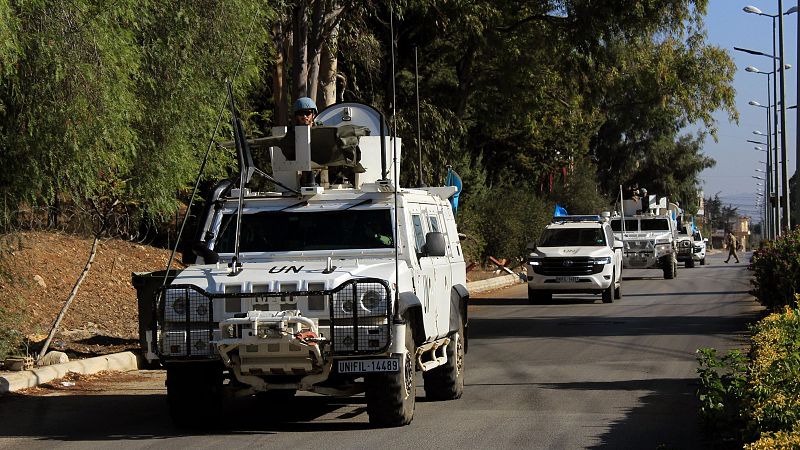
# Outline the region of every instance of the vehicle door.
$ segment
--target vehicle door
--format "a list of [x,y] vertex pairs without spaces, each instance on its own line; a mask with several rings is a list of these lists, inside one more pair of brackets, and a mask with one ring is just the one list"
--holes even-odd
[[[616,281],[621,280],[622,266],[622,248],[617,248],[615,235],[611,227],[606,225],[604,228],[606,236],[606,240],[610,248],[614,254],[614,263],[616,278],[612,281]],[[621,244],[621,240],[618,242]]]
[[411,224],[412,240],[414,244],[415,256],[412,256],[412,263],[416,266],[414,272],[414,291],[422,306],[423,312],[423,320],[427,336],[425,337],[434,337],[438,335],[437,319],[435,313],[432,308],[431,302],[433,297],[432,290],[433,288],[432,283],[434,279],[434,266],[427,258],[423,256],[425,240],[425,236],[428,231],[426,213],[420,204],[409,204]]
[[[431,284],[430,299],[431,304],[436,316],[437,326],[437,330],[440,335],[448,334],[449,328],[450,296],[452,273],[450,262],[451,253],[452,249],[449,241],[446,239],[446,251],[444,256],[424,256],[420,263],[426,266],[430,265],[433,271],[433,279]],[[433,232],[438,232],[445,233],[445,237],[447,236],[439,205],[426,205],[425,209],[427,218],[428,231]]]

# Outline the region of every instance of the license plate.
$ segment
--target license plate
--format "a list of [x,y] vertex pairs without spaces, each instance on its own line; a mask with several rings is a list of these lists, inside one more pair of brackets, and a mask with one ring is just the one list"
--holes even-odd
[[399,359],[395,358],[390,358],[388,359],[377,359],[355,360],[342,360],[338,361],[338,373],[363,373],[386,372],[398,372],[400,369]]
[[558,276],[557,278],[556,276],[556,281],[566,283],[574,283],[578,282],[579,278],[575,276]]

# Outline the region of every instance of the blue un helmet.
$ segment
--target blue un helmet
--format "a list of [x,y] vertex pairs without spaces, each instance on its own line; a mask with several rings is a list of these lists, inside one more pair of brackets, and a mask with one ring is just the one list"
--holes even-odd
[[297,113],[299,111],[308,110],[312,110],[315,116],[319,113],[318,112],[315,102],[311,98],[307,97],[300,97],[294,102],[293,109],[293,113]]

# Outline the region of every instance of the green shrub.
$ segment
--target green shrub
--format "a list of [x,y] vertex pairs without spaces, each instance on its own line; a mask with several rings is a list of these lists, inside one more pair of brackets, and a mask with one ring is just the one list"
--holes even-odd
[[753,449],[772,448],[800,448],[800,357],[800,310],[786,308],[783,313],[772,314],[752,327],[751,347],[748,359],[735,349],[719,359],[714,349],[698,349],[700,384],[698,392],[701,405],[700,416],[713,438],[739,442],[754,442],[745,448]]
[[738,350],[731,351],[721,357],[717,357],[716,349],[710,348],[698,349],[698,355],[700,383],[698,395],[701,404],[700,409],[700,418],[706,429],[714,438],[726,440],[740,439],[739,430],[744,429],[744,422],[741,415],[746,395],[747,358]]
[[748,377],[748,404],[745,412],[748,418],[748,429],[754,437],[769,431],[774,432],[791,430],[800,424],[800,315],[800,311],[787,308],[783,314],[772,314],[758,323],[754,328],[753,343],[751,353],[751,361]]
[[780,311],[784,306],[797,307],[797,302],[794,295],[800,286],[800,228],[796,228],[775,240],[765,242],[763,246],[754,253],[751,266],[754,271],[753,286],[753,294],[761,304],[773,311]]

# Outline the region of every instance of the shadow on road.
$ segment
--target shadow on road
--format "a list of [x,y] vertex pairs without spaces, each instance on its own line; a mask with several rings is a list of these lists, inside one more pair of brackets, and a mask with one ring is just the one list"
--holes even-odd
[[[599,449],[637,448],[643,443],[650,443],[649,448],[680,449],[693,449],[708,448],[706,443],[696,441],[697,437],[702,435],[699,428],[697,414],[699,403],[695,395],[697,385],[693,379],[668,378],[662,379],[628,380],[621,381],[601,382],[543,383],[539,385],[545,389],[589,391],[642,391],[647,392],[639,398],[637,406],[625,412],[624,418],[611,423],[608,430],[600,436],[600,443],[590,448]],[[681,430],[680,434],[674,431]]]
[[470,339],[495,339],[513,337],[563,337],[617,336],[664,335],[681,335],[738,334],[747,329],[747,325],[754,322],[760,318],[760,312],[754,312],[734,317],[726,316],[686,316],[630,317],[596,318],[581,316],[564,316],[555,318],[539,317],[517,318],[513,317],[495,318],[470,318]]
[[[493,298],[469,298],[469,305],[499,306],[512,306],[531,305],[527,298],[502,298],[497,297]],[[597,302],[601,302],[600,296],[586,297],[582,297],[564,296],[564,294],[556,294],[551,301],[538,301],[535,305],[581,304],[589,304]]]
[[[199,435],[273,434],[283,432],[339,431],[371,429],[367,419],[364,397],[338,398],[322,396],[297,396],[290,402],[270,405],[254,397],[227,400],[220,416],[220,426],[213,429],[185,430],[174,427],[169,416],[165,395],[84,395],[38,396],[11,394],[0,397],[0,438],[33,437],[41,441],[87,441],[114,440],[133,441]],[[363,415],[363,420],[355,422],[348,419]],[[424,400],[418,392],[418,401]]]

